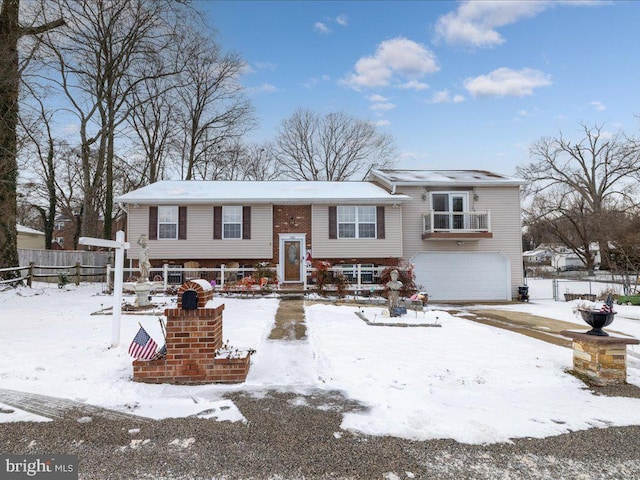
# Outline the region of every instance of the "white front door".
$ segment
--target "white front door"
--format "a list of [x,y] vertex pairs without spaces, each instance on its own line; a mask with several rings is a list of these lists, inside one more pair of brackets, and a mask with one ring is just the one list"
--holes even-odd
[[279,273],[282,283],[302,283],[304,272],[304,262],[306,239],[306,234],[280,234],[279,245],[279,259],[280,271]]

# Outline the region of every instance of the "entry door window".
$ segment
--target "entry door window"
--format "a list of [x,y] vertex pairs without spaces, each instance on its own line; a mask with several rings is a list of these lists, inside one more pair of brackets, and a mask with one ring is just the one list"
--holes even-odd
[[301,272],[300,274],[301,266],[300,262],[301,256],[301,240],[286,240],[283,242],[284,254],[283,258],[284,264],[284,280],[288,282],[301,282]]
[[445,192],[447,193],[432,193],[432,208],[434,211],[434,227],[437,229],[465,229],[465,217],[464,212],[466,211],[467,199],[467,192],[457,193]]

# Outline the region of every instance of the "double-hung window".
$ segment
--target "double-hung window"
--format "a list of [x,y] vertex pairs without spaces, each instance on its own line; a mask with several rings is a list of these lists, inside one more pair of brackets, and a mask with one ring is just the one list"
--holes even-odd
[[362,207],[350,206],[341,206],[337,208],[337,216],[338,238],[344,239],[349,238],[359,239],[370,238],[376,238],[376,220],[377,218],[375,206],[366,206]]
[[225,206],[222,208],[223,238],[226,239],[242,239],[243,208],[242,206]]
[[158,206],[158,239],[178,239],[178,229],[179,211],[178,206]]

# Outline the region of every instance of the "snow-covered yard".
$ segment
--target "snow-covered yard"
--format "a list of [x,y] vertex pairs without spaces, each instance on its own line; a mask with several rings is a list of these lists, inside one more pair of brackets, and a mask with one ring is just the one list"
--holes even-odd
[[[111,315],[91,315],[111,304],[111,297],[100,294],[101,285],[84,285],[60,290],[54,285],[0,292],[0,336],[3,348],[0,358],[0,388],[58,396],[118,410],[156,418],[188,416],[206,412],[206,417],[242,422],[244,416],[224,394],[237,389],[259,395],[269,389],[299,392],[301,404],[306,394],[319,390],[340,390],[347,398],[361,402],[366,409],[345,414],[342,428],[364,433],[416,439],[449,438],[468,443],[502,442],[517,437],[543,437],[581,429],[619,425],[640,424],[640,399],[595,396],[578,380],[564,371],[572,365],[571,350],[453,316],[434,306],[422,316],[427,323],[439,322],[443,328],[369,326],[354,314],[360,307],[316,304],[306,307],[308,341],[290,342],[267,340],[279,302],[273,298],[242,299],[217,297],[215,301],[224,303],[224,338],[233,345],[256,348],[247,382],[236,386],[211,385],[197,386],[151,385],[133,382],[131,362],[127,349],[141,323],[161,346],[163,342],[158,315],[123,315],[120,346],[110,349]],[[532,302],[490,307],[518,310],[576,323],[576,330],[586,330],[586,325],[574,316],[571,303],[556,302],[537,292],[550,292],[550,286],[530,281]],[[640,307],[615,306],[619,313],[611,328],[640,338]],[[640,386],[640,365],[631,346],[628,367],[629,381]],[[0,421],[45,420],[18,410],[14,413],[0,413]],[[381,317],[381,307],[364,307],[364,313],[370,319]]]

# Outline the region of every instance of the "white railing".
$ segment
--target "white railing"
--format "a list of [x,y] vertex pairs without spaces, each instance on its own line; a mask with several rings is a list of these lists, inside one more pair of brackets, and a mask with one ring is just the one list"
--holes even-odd
[[423,214],[423,233],[451,232],[466,233],[491,232],[490,212],[451,212],[431,211]]
[[[165,264],[160,268],[151,268],[149,276],[151,281],[161,282],[165,291],[172,286],[182,285],[186,281],[192,279],[204,279],[213,283],[215,290],[231,289],[235,287],[244,288],[251,286],[258,288],[260,281],[255,271],[260,270],[272,272],[270,276],[276,280],[270,282],[265,286],[272,289],[278,289],[280,285],[277,275],[277,267],[267,267],[263,269],[258,269],[254,267],[228,267],[224,265],[214,268],[190,268]],[[381,288],[378,284],[381,272],[388,267],[382,266],[376,267],[370,264],[333,265],[327,270],[335,274],[342,274],[346,276],[351,290],[367,290]],[[301,283],[305,290],[314,288],[316,268],[304,266]],[[124,282],[136,282],[140,272],[137,268],[124,268]],[[113,284],[114,268],[107,265],[107,277],[110,289]]]

